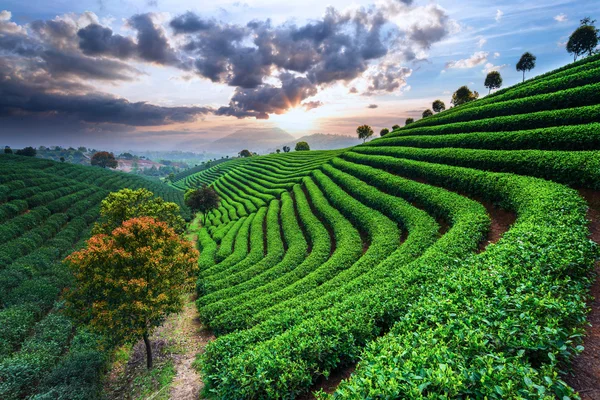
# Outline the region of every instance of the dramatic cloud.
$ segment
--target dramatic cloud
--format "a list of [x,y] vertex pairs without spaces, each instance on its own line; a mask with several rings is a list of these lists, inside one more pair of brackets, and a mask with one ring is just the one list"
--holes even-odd
[[136,52],[137,46],[131,38],[126,37],[116,34],[114,36],[112,29],[96,24],[91,24],[86,27],[79,30],[77,34],[80,40],[79,45],[80,49],[87,55],[109,55],[116,58],[126,59],[133,56]]
[[481,51],[474,53],[470,58],[453,61],[446,62],[445,69],[465,69],[472,68],[487,62],[487,58],[489,54],[488,52]]
[[147,13],[145,14],[138,14],[133,16],[128,20],[128,24],[132,27],[137,30],[137,50],[140,58],[146,61],[161,64],[177,64],[179,60],[174,50],[170,45],[167,39],[163,28],[153,22],[153,13]]
[[316,86],[305,77],[299,77],[295,76],[290,73],[284,73],[279,77],[282,83],[282,87],[278,87],[268,84],[263,85],[259,88],[249,89],[237,88],[230,102],[229,106],[221,107],[216,111],[216,115],[225,115],[234,116],[238,118],[250,117],[254,117],[258,119],[268,119],[270,114],[283,114],[289,109],[297,106],[304,100],[318,93]]
[[320,101],[308,101],[301,104],[301,106],[307,111],[317,108],[323,105],[324,103]]
[[408,67],[404,67],[394,64],[385,64],[377,68],[374,68],[372,72],[368,75],[369,85],[367,89],[363,94],[368,96],[393,92],[397,91],[401,88],[406,86],[406,79],[412,74],[412,70]]

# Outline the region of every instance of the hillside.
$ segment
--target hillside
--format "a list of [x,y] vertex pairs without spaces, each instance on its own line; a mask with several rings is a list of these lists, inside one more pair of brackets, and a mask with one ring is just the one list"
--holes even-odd
[[294,140],[294,137],[280,128],[270,128],[266,129],[258,128],[253,129],[246,129],[237,131],[233,133],[204,146],[202,150],[215,153],[221,153],[231,155],[237,155],[238,152],[244,149],[247,149],[253,152],[264,153],[267,149],[281,146],[283,144]]
[[[355,137],[350,136],[329,134],[316,133],[309,135],[303,136],[283,144],[277,148],[281,149],[284,145],[294,149],[296,143],[303,141],[307,142],[311,150],[332,150],[345,148],[355,146],[363,142]],[[276,148],[272,148],[267,151],[272,152],[276,150]]]
[[202,322],[217,335],[200,358],[206,387],[217,399],[294,398],[323,387],[327,389],[321,398],[350,399],[381,398],[576,398],[579,383],[563,374],[581,348],[592,271],[597,252],[588,227],[588,203],[600,188],[600,55],[596,55],[419,121],[366,144],[343,150],[296,152],[229,161],[182,178],[173,185],[182,189],[211,183],[221,197],[221,205],[197,234],[201,251],[197,306]]
[[[71,275],[60,261],[89,238],[91,226],[98,219],[100,202],[111,192],[124,188],[146,188],[167,200],[183,205],[183,193],[137,176],[98,168],[81,166],[35,158],[1,154],[0,160],[0,399],[32,398],[36,393],[43,398],[90,398],[98,385],[108,354],[97,342],[98,338],[75,324],[61,312],[64,307],[59,296],[62,290],[71,284]],[[185,216],[189,218],[189,211],[185,210]]]

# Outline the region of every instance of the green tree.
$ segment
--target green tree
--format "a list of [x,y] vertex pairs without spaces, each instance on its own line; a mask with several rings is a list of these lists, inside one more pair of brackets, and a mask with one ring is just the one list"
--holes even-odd
[[60,161],[64,163],[66,160],[64,159],[66,158],[61,156],[60,159]]
[[291,150],[289,146],[283,146],[282,148],[285,153],[291,152],[289,151]]
[[396,130],[400,128],[401,127],[397,124],[396,124],[392,126],[392,130]]
[[309,151],[310,149],[310,148],[308,143],[304,141],[299,141],[301,142],[296,143],[295,147],[295,151]]
[[5,146],[4,151],[5,154],[13,154],[13,152],[10,146]]
[[34,148],[29,146],[22,149],[16,151],[15,154],[18,155],[31,157],[35,157],[37,153],[37,150]]
[[280,154],[279,153],[282,151],[280,149],[276,149],[276,153]]
[[386,135],[390,132],[388,128],[383,128],[380,132],[380,136],[382,137]]
[[203,215],[203,224],[206,224],[207,217],[209,212],[219,207],[220,203],[220,197],[213,187],[204,184],[201,188],[189,190],[185,193],[184,199],[187,206],[194,212],[201,212]]
[[97,234],[101,233],[108,234],[127,220],[138,217],[145,216],[151,217],[166,223],[178,233],[182,233],[185,229],[185,222],[180,214],[180,209],[178,205],[171,202],[167,202],[160,197],[155,196],[152,192],[146,189],[142,188],[135,190],[125,188],[116,192],[110,193],[101,203],[99,220],[93,227],[92,233]]
[[484,84],[485,87],[489,89],[490,94],[492,89],[497,89],[501,87],[503,82],[502,78],[499,72],[497,71],[492,71],[487,74]]
[[239,157],[251,157],[252,155],[252,154],[249,150],[245,149],[241,151],[238,154]]
[[414,121],[414,119],[412,118],[407,118],[405,122],[405,126],[413,123]]
[[523,73],[523,81],[524,83],[525,76],[525,72],[532,70],[535,66],[537,57],[532,54],[528,52],[525,52],[521,57],[516,65],[516,70],[518,71],[522,71]]
[[458,106],[469,102],[477,99],[479,96],[478,92],[474,91],[473,93],[467,86],[463,86],[453,93],[451,102],[454,106]]
[[363,140],[363,143],[370,137],[374,134],[373,130],[370,126],[365,124],[358,127],[356,130],[358,137],[358,138]]
[[422,114],[422,118],[426,118],[432,116],[433,114],[433,112],[429,109],[425,109],[427,110],[424,110]]
[[576,61],[578,56],[585,55],[585,54],[592,55],[599,42],[599,34],[600,30],[594,26],[595,21],[588,17],[587,17],[580,21],[580,26],[571,34],[567,43],[566,48],[569,53],[574,55],[574,61]]
[[434,112],[438,113],[444,111],[446,108],[445,103],[442,101],[438,99],[439,100],[435,100],[432,104],[432,108]]
[[105,168],[111,168],[113,169],[117,167],[118,163],[113,154],[105,151],[101,151],[94,154],[91,159],[91,165],[98,166]]
[[109,235],[99,234],[88,240],[85,248],[72,254],[64,261],[73,273],[74,284],[67,293],[67,310],[74,317],[112,340],[114,344],[130,343],[143,338],[147,355],[147,368],[151,370],[153,363],[151,345],[149,338],[153,328],[159,325],[168,314],[180,311],[183,306],[182,294],[187,292],[192,288],[198,265],[198,252],[189,241],[182,239],[167,224],[150,217],[141,217],[126,221]]

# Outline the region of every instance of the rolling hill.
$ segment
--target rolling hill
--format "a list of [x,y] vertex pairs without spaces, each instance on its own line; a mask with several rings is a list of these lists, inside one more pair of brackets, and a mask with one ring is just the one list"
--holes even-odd
[[201,251],[197,306],[202,321],[218,335],[200,358],[207,392],[220,399],[295,398],[325,385],[328,379],[343,381],[319,398],[344,399],[389,398],[576,398],[575,389],[565,382],[564,369],[581,350],[593,266],[598,248],[588,237],[587,203],[600,187],[600,55],[596,55],[419,121],[366,144],[343,150],[296,152],[229,161],[182,178],[173,185],[182,189],[210,183],[221,196],[221,206],[209,215],[209,222],[197,233]]
[[[352,136],[328,134],[317,133],[309,135],[306,135],[283,144],[277,147],[281,149],[284,145],[294,149],[296,143],[303,141],[307,142],[309,145],[311,150],[332,150],[345,148],[355,146],[361,143],[362,141]],[[267,152],[272,152],[276,150],[276,148],[270,148]]]
[[204,146],[203,147],[204,150],[215,153],[221,153],[229,155],[237,155],[238,152],[244,149],[247,149],[253,152],[264,153],[270,148],[274,148],[286,143],[294,140],[294,137],[280,128],[270,128],[268,129],[257,128],[253,129],[246,129],[237,131],[233,133]]

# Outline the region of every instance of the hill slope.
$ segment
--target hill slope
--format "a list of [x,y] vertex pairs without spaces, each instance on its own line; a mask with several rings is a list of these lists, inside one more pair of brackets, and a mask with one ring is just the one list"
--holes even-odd
[[[278,148],[282,148],[283,146],[287,146],[294,150],[295,144],[301,141],[304,141],[308,143],[311,150],[332,150],[345,148],[355,146],[361,143],[361,141],[355,137],[340,135],[316,133],[317,134],[307,135],[280,145]],[[272,148],[267,151],[272,152],[276,150],[276,148]]]
[[221,207],[209,215],[209,223],[198,234],[202,251],[197,304],[201,318],[218,336],[202,356],[205,384],[219,398],[295,398],[328,377],[361,360],[352,374],[338,386],[332,399],[392,398],[574,398],[574,390],[563,382],[560,370],[579,350],[595,249],[588,237],[585,202],[575,189],[600,190],[600,56],[593,56],[478,100],[422,120],[369,143],[348,150],[279,154],[223,163],[175,182],[180,189],[201,182],[213,185],[222,197]]
[[36,158],[0,154],[0,399],[30,398],[37,393],[42,398],[93,398],[107,355],[98,348],[97,338],[85,330],[77,329],[73,322],[61,313],[62,303],[58,302],[60,291],[71,284],[70,274],[61,263],[62,259],[89,238],[91,226],[98,219],[100,202],[111,192],[126,187],[134,189],[143,187],[166,199],[182,205],[183,197],[181,192],[134,175]]

